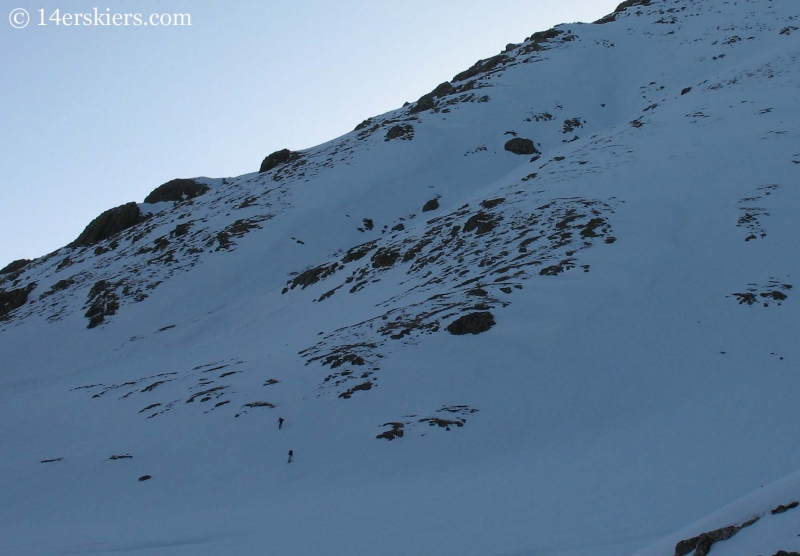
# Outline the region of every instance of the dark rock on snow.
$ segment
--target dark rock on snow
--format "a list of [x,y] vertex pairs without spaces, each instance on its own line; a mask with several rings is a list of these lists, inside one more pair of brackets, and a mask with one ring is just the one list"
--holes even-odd
[[736,526],[732,525],[704,533],[692,538],[683,540],[677,543],[674,556],[686,556],[694,551],[694,556],[706,556],[709,552],[713,544],[730,539],[732,537],[741,530],[757,522],[760,519],[757,517],[744,523],[740,526]]
[[615,21],[617,16],[628,8],[636,6],[647,6],[651,4],[651,0],[626,0],[617,6],[617,7],[613,13],[606,16],[597,21],[594,22],[594,24],[602,24],[609,23]]
[[426,94],[421,97],[409,110],[412,114],[432,109],[435,107],[435,101],[432,95]]
[[385,439],[390,441],[396,438],[400,438],[404,436],[404,424],[399,422],[390,422],[385,424],[381,426],[391,426],[391,429],[387,430],[376,436],[377,439]]
[[355,127],[354,131],[359,131],[368,127],[372,125],[373,121],[371,118],[367,118]]
[[435,210],[439,208],[439,204],[438,199],[434,198],[426,202],[422,209],[422,213],[427,212]]
[[391,140],[400,138],[401,139],[409,140],[413,138],[413,133],[414,129],[412,125],[406,124],[402,125],[398,124],[390,128],[386,134],[385,141],[389,141]]
[[193,179],[174,179],[161,185],[151,192],[144,200],[145,203],[155,203],[167,201],[179,201],[191,199],[206,193],[209,189],[207,185],[199,183]]
[[265,158],[262,163],[259,172],[262,173],[270,170],[282,164],[290,162],[298,159],[300,155],[287,149],[283,149],[272,153]]
[[0,270],[0,274],[7,274],[15,272],[22,269],[26,266],[32,262],[32,260],[24,259],[19,259],[10,263],[6,266]]
[[787,505],[780,505],[771,511],[771,514],[774,515],[784,513],[789,510],[798,507],[799,503],[795,501]]
[[539,151],[535,148],[534,142],[530,139],[516,137],[506,142],[505,146],[505,150],[519,155],[525,155],[538,154]]
[[114,315],[120,307],[119,299],[116,293],[116,288],[119,284],[111,283],[105,280],[100,280],[94,284],[89,293],[88,300],[88,308],[84,316],[89,319],[88,329],[94,328],[104,323],[106,317]]
[[494,229],[497,224],[497,217],[483,211],[480,211],[469,218],[465,224],[463,229],[465,233],[469,233],[474,230],[478,236],[489,232]]
[[432,109],[435,107],[435,99],[452,94],[456,92],[456,88],[452,86],[449,82],[444,82],[438,86],[432,91],[422,96],[410,110],[412,114]]
[[113,236],[146,220],[146,218],[141,212],[138,206],[134,201],[115,208],[110,209],[104,212],[92,221],[77,238],[68,247],[83,247],[90,246]]
[[374,383],[367,381],[351,388],[346,391],[339,394],[339,398],[346,399],[350,399],[356,391],[367,391],[372,389]]
[[456,82],[463,81],[480,74],[488,72],[509,62],[512,58],[504,54],[499,54],[488,59],[478,61],[470,68],[456,75],[452,80],[452,82]]
[[35,287],[37,283],[32,283],[24,288],[21,288],[8,291],[0,291],[0,321],[10,313],[23,305],[27,302],[28,295]]
[[447,326],[447,331],[454,335],[477,334],[484,332],[488,330],[496,324],[492,312],[484,311],[482,312],[476,312],[465,315],[457,319]]

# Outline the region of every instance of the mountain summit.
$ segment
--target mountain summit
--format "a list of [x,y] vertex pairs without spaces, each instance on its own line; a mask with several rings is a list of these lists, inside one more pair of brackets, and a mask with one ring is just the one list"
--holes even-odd
[[232,178],[176,179],[157,188],[141,203],[130,203],[100,214],[73,243],[40,259],[16,261],[0,270],[0,436],[2,443],[0,550],[4,554],[197,554],[500,555],[519,554],[681,556],[796,553],[799,549],[800,421],[793,416],[800,384],[796,238],[800,236],[800,107],[800,5],[794,0],[638,0],[593,24],[570,24],[539,32],[472,66],[401,109],[367,119],[346,135],[308,150],[268,153],[256,172]]

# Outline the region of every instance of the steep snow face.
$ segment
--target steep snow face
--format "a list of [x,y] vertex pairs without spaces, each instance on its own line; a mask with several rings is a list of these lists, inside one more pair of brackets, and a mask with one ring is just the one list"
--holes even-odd
[[[209,190],[189,200],[138,205],[147,220],[87,247],[69,247],[0,275],[0,405],[3,463],[0,547],[8,554],[96,553],[203,554],[258,552],[302,554],[625,554],[672,554],[678,541],[745,521],[797,496],[791,478],[773,488],[774,498],[708,519],[673,537],[663,537],[798,468],[800,422],[790,416],[797,399],[798,323],[795,296],[800,205],[797,89],[800,84],[800,6],[791,0],[655,1],[631,5],[606,24],[559,26],[483,61],[409,106],[367,120],[352,133],[291,157],[264,172],[223,179],[197,179]],[[750,525],[713,549],[791,550],[790,511]]]

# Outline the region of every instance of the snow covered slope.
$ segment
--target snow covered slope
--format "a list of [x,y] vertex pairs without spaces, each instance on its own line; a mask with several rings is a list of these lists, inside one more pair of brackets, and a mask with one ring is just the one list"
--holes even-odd
[[[793,414],[798,396],[797,238],[800,233],[800,108],[800,4],[793,0],[656,0],[626,3],[602,24],[569,24],[530,37],[435,88],[417,102],[361,123],[354,132],[307,151],[274,153],[257,173],[226,179],[197,178],[168,184],[147,202],[118,208],[99,218],[71,245],[38,260],[10,265],[0,275],[0,496],[0,551],[4,554],[311,554],[566,555],[673,554],[679,541],[765,516],[712,549],[724,555],[799,549],[798,509],[771,516],[771,508],[797,500],[800,424]],[[729,503],[784,477],[768,491],[699,521]]]

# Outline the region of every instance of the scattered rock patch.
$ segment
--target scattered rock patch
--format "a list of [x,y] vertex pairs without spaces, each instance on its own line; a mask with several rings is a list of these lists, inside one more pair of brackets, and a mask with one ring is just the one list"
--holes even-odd
[[216,234],[216,237],[207,243],[213,245],[215,239],[218,244],[217,251],[224,250],[229,250],[235,245],[231,237],[240,238],[247,234],[254,229],[262,229],[259,223],[268,218],[265,217],[254,217],[247,219],[240,219],[235,222]]
[[[209,401],[215,398],[219,398],[223,393],[222,391],[228,388],[228,386],[217,386],[193,394],[187,399],[185,403],[192,403],[199,398],[201,403]],[[245,407],[255,407],[255,406],[247,403]],[[256,404],[263,403],[268,403],[266,402],[255,402]]]
[[752,305],[760,303],[765,307],[775,304],[779,306],[788,298],[788,292],[794,287],[790,284],[781,283],[773,278],[764,286],[759,286],[754,283],[748,284],[747,292],[742,292],[734,293],[727,297],[733,297],[737,299],[740,305],[743,304]]
[[370,380],[365,382],[357,385],[343,392],[339,396],[339,398],[346,399],[351,398],[354,393],[358,391],[367,391],[373,388],[373,384]]
[[342,259],[342,263],[345,264],[359,260],[365,256],[376,247],[377,243],[376,241],[371,241],[352,248],[347,251]]
[[378,249],[372,257],[372,267],[375,269],[388,268],[394,265],[400,257],[400,251],[388,247]]
[[[346,266],[337,261],[322,265],[327,279],[334,280],[330,294],[348,285],[352,295],[381,280],[383,273],[408,276],[414,285],[379,304],[387,311],[367,320],[326,334],[315,344],[299,353],[307,363],[319,362],[323,365],[342,364],[346,355],[354,355],[373,372],[379,370],[382,356],[377,350],[390,340],[413,344],[420,336],[435,334],[460,317],[472,312],[491,312],[510,303],[507,296],[542,269],[551,268],[553,276],[578,265],[576,253],[600,243],[611,242],[609,219],[614,210],[607,203],[586,199],[556,199],[523,210],[513,196],[525,194],[521,191],[501,197],[482,200],[476,210],[468,204],[450,213],[427,220],[423,229],[415,228],[415,233],[382,238],[355,250],[359,254],[373,252],[377,255],[378,269],[372,261],[359,263],[348,275],[338,275]],[[345,380],[357,380],[358,375],[349,371],[327,377],[321,388],[342,392],[337,386]],[[378,342],[362,341],[377,336]],[[403,302],[409,296],[415,301]]]
[[455,415],[470,415],[478,412],[479,410],[466,405],[455,405],[451,406],[444,406],[434,412],[440,414],[445,413],[450,415],[446,417],[436,415],[428,417],[417,418],[417,415],[408,415],[404,416],[405,421],[400,421],[384,423],[381,427],[392,427],[388,430],[384,431],[376,436],[377,439],[381,439],[392,440],[396,438],[402,438],[408,430],[413,428],[418,425],[426,424],[431,427],[441,428],[449,432],[453,427],[458,428],[463,428],[467,421],[466,417],[452,417]]
[[580,118],[573,118],[571,119],[566,119],[564,122],[562,132],[564,134],[572,133],[575,129],[584,127]]
[[476,235],[483,235],[493,230],[499,222],[500,217],[483,211],[480,211],[469,218],[464,225],[463,230],[466,234],[476,230]]
[[284,293],[299,286],[303,289],[318,282],[323,279],[333,274],[339,267],[339,263],[331,263],[309,269],[300,273],[294,278],[288,282],[287,286],[283,289],[282,293]]
[[120,307],[119,300],[115,289],[123,282],[111,283],[105,280],[100,280],[94,284],[88,295],[88,308],[84,315],[89,321],[87,328],[94,328],[105,322],[106,317],[114,315]]
[[410,140],[413,139],[414,133],[414,127],[410,124],[405,124],[401,125],[399,124],[390,128],[387,132],[385,139],[387,142],[394,139]]

